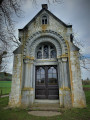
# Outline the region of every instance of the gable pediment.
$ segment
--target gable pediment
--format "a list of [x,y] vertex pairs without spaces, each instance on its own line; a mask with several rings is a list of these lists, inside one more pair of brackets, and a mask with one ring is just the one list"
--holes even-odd
[[[40,10],[36,15],[29,23],[25,25],[23,29],[28,28],[30,25],[36,21],[37,21],[37,18],[40,17],[45,14],[47,15],[56,21],[60,24],[67,28],[71,28],[72,26],[73,25],[68,25],[63,22],[63,21],[58,18],[48,10],[44,8]],[[40,20],[39,23],[41,22]],[[22,29],[18,29],[21,30],[22,30]],[[49,22],[50,24],[50,21]]]

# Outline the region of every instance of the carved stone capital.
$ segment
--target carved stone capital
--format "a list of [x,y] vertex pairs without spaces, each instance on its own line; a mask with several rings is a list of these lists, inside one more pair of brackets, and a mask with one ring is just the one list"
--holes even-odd
[[62,58],[62,62],[67,62],[67,58]]
[[29,56],[25,56],[24,59],[34,60],[34,57]]
[[23,62],[27,64],[31,62],[29,61],[31,60],[27,59],[22,60],[25,61]]
[[24,59],[24,63],[29,63],[33,64],[34,58],[35,57],[25,56]]

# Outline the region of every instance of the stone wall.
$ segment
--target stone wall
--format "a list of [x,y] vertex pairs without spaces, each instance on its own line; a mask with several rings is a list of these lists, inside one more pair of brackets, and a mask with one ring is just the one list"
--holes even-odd
[[79,57],[79,52],[77,51],[71,51],[70,54],[71,68],[71,72],[72,76],[71,83],[72,97],[72,105],[73,107],[77,107],[81,108],[86,107],[86,103],[85,96],[82,85],[81,76],[80,64]]
[[17,107],[15,106],[20,106],[21,102],[21,86],[22,72],[22,64],[21,63],[22,59],[22,55],[20,54],[15,54],[14,57],[13,73],[12,77],[12,81],[11,92],[9,98],[9,105],[15,107],[13,106]]

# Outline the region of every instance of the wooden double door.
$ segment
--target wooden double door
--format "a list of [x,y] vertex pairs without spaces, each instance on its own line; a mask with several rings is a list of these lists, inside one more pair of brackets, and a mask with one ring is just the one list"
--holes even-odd
[[59,97],[59,92],[58,81],[58,77],[57,66],[53,66],[55,65],[51,66],[36,66],[36,73],[35,77],[36,75],[35,79],[36,77],[35,88],[35,99],[58,99]]

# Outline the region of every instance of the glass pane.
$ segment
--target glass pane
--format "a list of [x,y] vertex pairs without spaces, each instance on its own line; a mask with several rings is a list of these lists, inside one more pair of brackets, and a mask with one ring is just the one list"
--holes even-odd
[[40,69],[38,69],[37,72],[37,74],[40,74]]
[[52,69],[51,67],[48,71],[48,73],[51,73],[52,75]]
[[51,58],[56,58],[56,52],[57,51],[53,50],[51,52],[51,56],[50,54]]
[[42,59],[42,52],[40,51],[37,52],[37,57],[38,59]]
[[45,19],[45,24],[47,24],[47,19]]
[[56,73],[56,69],[54,67],[50,67],[50,70],[49,68],[48,73]]
[[44,19],[42,19],[42,24],[44,24]]
[[41,84],[44,83],[45,79],[45,75],[41,75]]
[[48,46],[46,44],[44,47],[44,56],[42,57],[47,58],[49,57],[49,55]]
[[48,74],[48,78],[52,78],[52,74]]
[[53,74],[53,78],[57,78],[57,74]]
[[53,73],[56,73],[56,69],[54,67],[53,69]]
[[40,75],[37,75],[37,79],[40,79]]
[[45,74],[45,71],[42,67],[41,70],[41,74]]
[[57,77],[56,69],[54,67],[50,67],[48,71],[48,84],[51,85],[57,85],[58,84]]
[[36,84],[39,85],[44,85],[45,83],[45,70],[41,67],[40,66],[37,70],[36,77],[37,75]]

